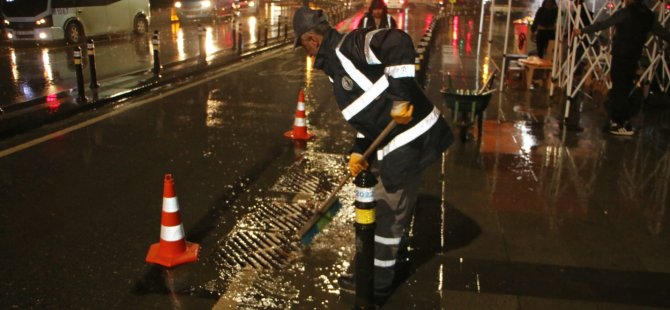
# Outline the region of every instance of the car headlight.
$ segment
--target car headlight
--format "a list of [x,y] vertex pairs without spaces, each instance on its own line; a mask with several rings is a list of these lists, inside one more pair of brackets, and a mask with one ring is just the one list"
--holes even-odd
[[13,34],[11,33],[7,33],[7,38],[9,39],[13,39]]
[[180,8],[182,7],[182,3],[180,1],[176,1],[174,5],[175,8]]
[[40,39],[45,39],[47,38],[47,34],[43,32],[40,32],[38,36],[39,36]]
[[203,1],[201,1],[201,6],[204,8],[209,8],[211,6],[211,2],[207,0]]
[[255,2],[253,1],[249,1],[248,6],[250,7],[254,7],[255,6]]
[[10,25],[10,21],[5,19],[4,21],[5,25]]
[[36,25],[42,25],[46,23],[46,20],[43,18],[40,19],[36,21]]

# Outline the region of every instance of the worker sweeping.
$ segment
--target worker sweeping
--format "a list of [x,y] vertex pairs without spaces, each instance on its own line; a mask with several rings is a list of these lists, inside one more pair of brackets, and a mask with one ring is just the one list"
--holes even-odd
[[[363,170],[369,168],[378,181],[374,189],[376,205],[374,292],[376,300],[384,300],[392,293],[397,253],[416,201],[422,171],[440,158],[442,154],[453,141],[451,130],[439,111],[429,100],[415,80],[415,49],[411,38],[403,31],[396,29],[357,29],[343,36],[331,27],[322,11],[301,7],[295,13],[293,23],[296,38],[295,47],[302,46],[309,56],[315,57],[314,67],[323,71],[331,81],[337,103],[345,120],[358,132],[350,155],[349,166],[350,173],[355,176]],[[397,125],[382,142],[368,162],[361,155],[393,120]],[[354,275],[343,275],[339,280],[340,289],[355,291]]]

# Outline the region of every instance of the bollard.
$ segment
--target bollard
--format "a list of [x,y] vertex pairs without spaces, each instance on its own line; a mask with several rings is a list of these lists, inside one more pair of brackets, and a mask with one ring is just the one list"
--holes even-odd
[[97,73],[95,59],[95,50],[94,41],[91,39],[89,39],[87,45],[87,53],[89,61],[90,75],[91,80],[90,84],[90,88],[93,89],[97,89],[100,85],[97,80]]
[[206,58],[207,54],[206,49],[205,35],[206,31],[205,28],[198,24],[197,31],[198,40],[199,44],[199,56],[201,60],[207,59]]
[[287,40],[288,38],[288,26],[289,28],[288,16],[285,17],[284,30],[284,40]]
[[233,50],[237,49],[237,23],[233,22],[233,26],[232,24],[233,30]]
[[243,45],[243,33],[241,29],[238,32],[238,54],[240,54],[242,53]]
[[447,89],[449,93],[453,93],[454,89],[453,88],[453,84],[451,74],[450,72],[447,72],[448,83],[448,87]]
[[422,70],[422,61],[419,57],[415,57],[415,78],[418,84],[423,88],[423,78],[424,74]]
[[84,80],[83,74],[82,57],[81,49],[78,45],[74,50],[74,61],[76,74],[77,84],[77,90],[78,94],[76,100],[77,103],[84,103],[88,101],[85,95]]
[[154,64],[153,71],[155,77],[160,77],[160,72],[162,67],[161,67],[159,54],[160,50],[159,30],[155,30],[152,39]]
[[264,46],[267,46],[268,44],[268,20],[269,19],[265,18],[264,27]]
[[375,212],[374,187],[377,182],[374,176],[368,170],[360,172],[354,181],[356,186],[355,213],[356,222],[355,224],[356,238],[355,269],[354,273],[355,277],[356,289],[355,308],[360,309],[370,309],[374,308],[374,302],[373,298],[374,290],[374,250]]
[[277,21],[277,33],[276,38],[278,39],[280,37],[281,31],[281,21],[282,17],[283,16],[279,15]]

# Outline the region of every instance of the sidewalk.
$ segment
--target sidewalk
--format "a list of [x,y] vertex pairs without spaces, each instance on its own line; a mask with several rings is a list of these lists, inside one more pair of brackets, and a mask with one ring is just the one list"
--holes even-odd
[[[670,307],[664,291],[670,278],[670,238],[665,226],[670,186],[670,107],[649,104],[638,122],[641,128],[633,138],[622,138],[603,133],[602,128],[606,118],[602,102],[584,101],[580,121],[583,132],[562,131],[559,127],[561,97],[549,98],[546,88],[532,92],[527,90],[507,90],[494,96],[487,110],[482,141],[457,142],[448,151],[441,167],[428,170],[415,215],[408,275],[384,308],[399,309],[398,305],[412,304],[418,309],[605,309],[655,307]],[[475,76],[474,56],[461,51],[462,72],[453,72],[455,76]],[[445,78],[433,70],[433,83],[427,92],[438,102],[436,90]],[[441,46],[452,48],[444,35]]]
[[[639,122],[642,127],[633,138],[619,138],[601,132],[605,116],[601,102],[583,102],[580,122],[583,132],[562,131],[559,127],[560,98],[549,98],[547,90],[510,90],[494,95],[487,110],[482,140],[455,141],[441,161],[426,171],[410,231],[409,261],[400,262],[397,288],[383,309],[646,309],[650,307],[670,307],[666,287],[670,280],[670,245],[666,212],[670,188],[669,107],[648,105]],[[338,275],[348,269],[353,256],[353,208],[346,197],[352,196],[350,190],[341,193],[343,207],[332,221],[287,268],[260,272],[240,271],[214,309],[232,309],[241,306],[351,309],[354,295],[340,292],[336,280]],[[476,56],[450,37],[450,21],[446,19],[431,55],[427,92],[432,101],[451,119],[440,93],[448,70],[463,83],[460,87],[472,88]],[[441,55],[460,55],[458,61],[442,59]],[[444,48],[454,49],[455,53],[445,53]],[[477,44],[474,34],[468,43]]]

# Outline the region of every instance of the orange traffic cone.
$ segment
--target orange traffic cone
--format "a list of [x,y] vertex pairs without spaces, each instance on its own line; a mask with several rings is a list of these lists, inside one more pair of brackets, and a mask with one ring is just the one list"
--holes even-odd
[[285,136],[292,139],[297,140],[309,140],[314,135],[307,132],[305,117],[305,112],[304,93],[301,88],[299,95],[295,118],[293,128],[292,130],[285,132]]
[[160,242],[151,245],[146,258],[147,262],[161,265],[167,267],[171,267],[190,262],[196,261],[198,258],[199,245],[185,241],[185,235],[182,223],[177,200],[174,189],[174,181],[171,174],[166,174],[164,180],[164,189],[162,211],[161,225]]

